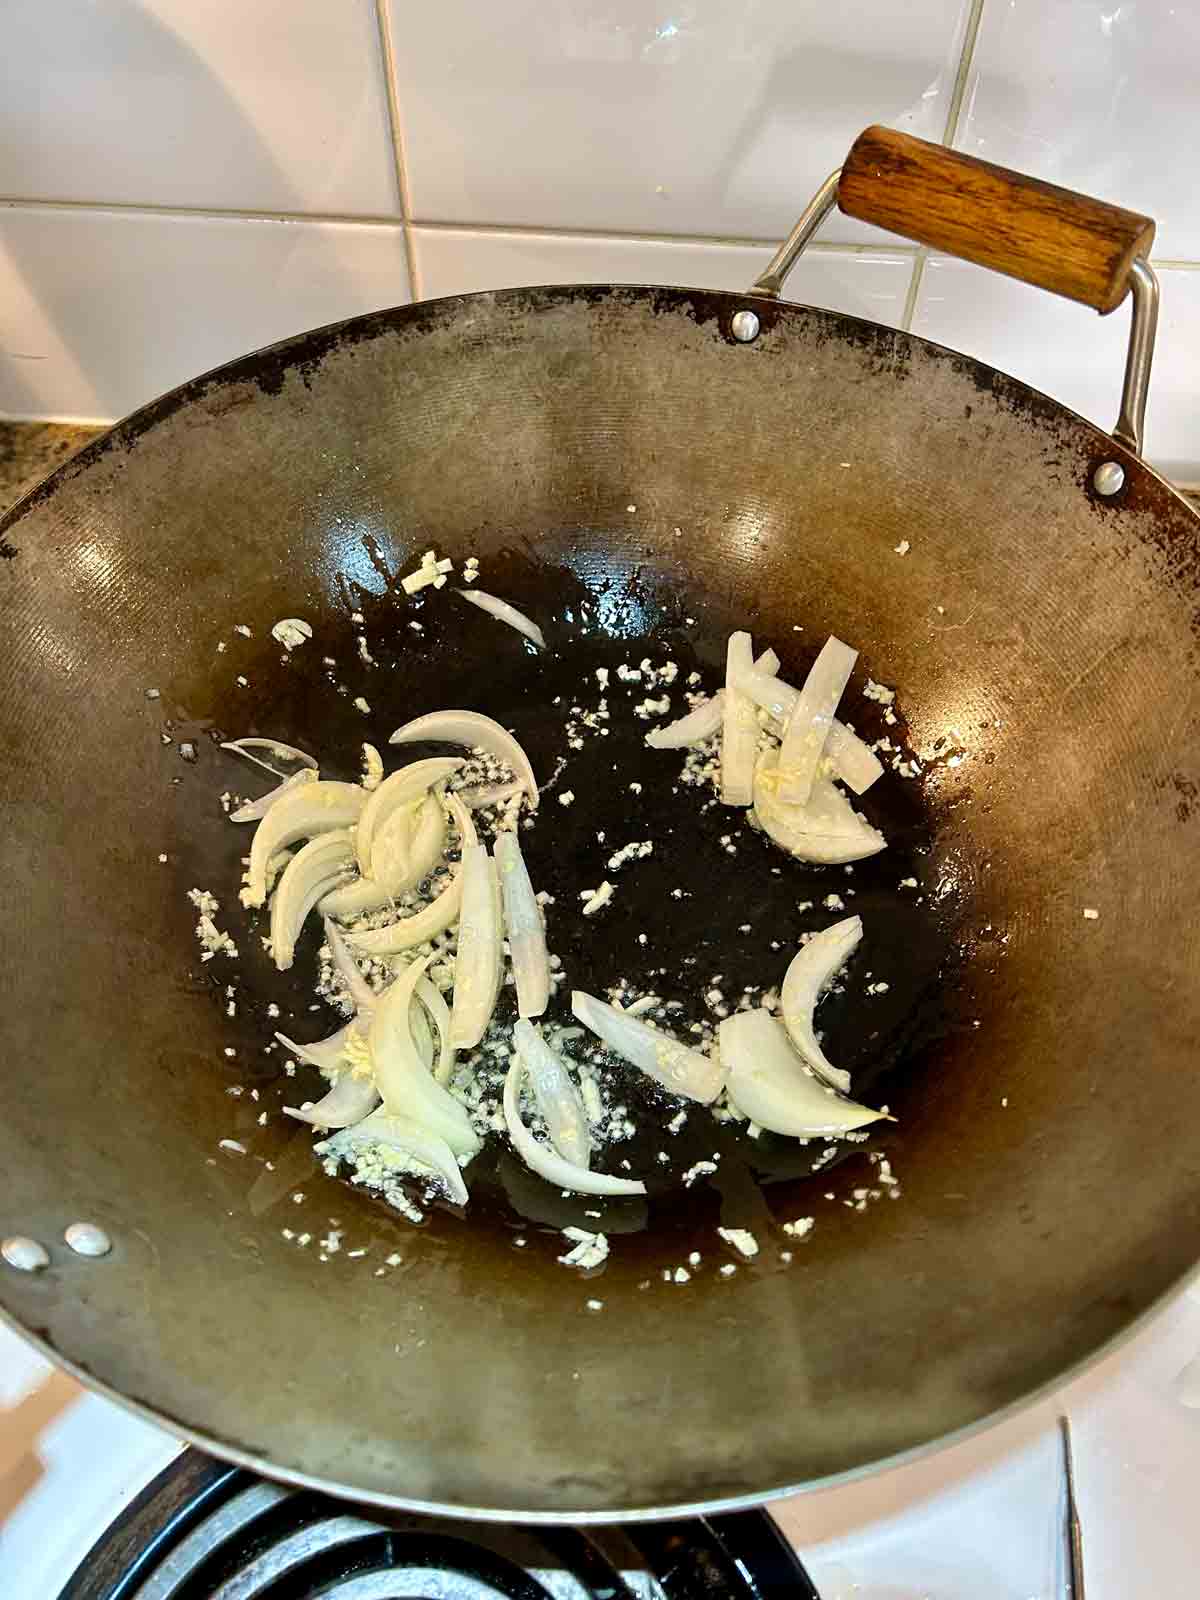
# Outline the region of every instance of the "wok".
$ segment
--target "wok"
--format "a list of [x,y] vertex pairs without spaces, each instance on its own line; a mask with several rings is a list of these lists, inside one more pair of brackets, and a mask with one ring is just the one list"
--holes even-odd
[[[198,379],[131,416],[61,469],[3,521],[0,766],[5,894],[3,1232],[42,1239],[53,1259],[40,1274],[0,1268],[5,1314],[82,1379],[232,1460],[368,1501],[495,1517],[617,1518],[753,1501],[891,1459],[975,1424],[1057,1379],[1129,1328],[1192,1267],[1200,1218],[1200,976],[1195,925],[1198,519],[1136,455],[1154,321],[1148,221],[877,129],[867,132],[753,293],[585,285],[476,294],[369,315],[291,339]],[[558,895],[550,935],[575,983],[598,987],[653,963],[668,994],[695,997],[686,954],[730,986],[779,981],[783,948],[830,918],[819,898],[853,886],[868,930],[862,961],[892,984],[876,1010],[835,995],[826,1020],[830,1052],[900,1119],[879,1139],[903,1184],[898,1202],[842,1205],[871,1170],[860,1147],[814,1180],[793,1144],[750,1142],[692,1118],[680,1142],[728,1140],[716,1183],[652,1197],[647,1213],[605,1209],[613,1250],[604,1275],[586,1283],[556,1260],[571,1206],[503,1157],[481,1168],[467,1219],[435,1212],[419,1231],[312,1165],[308,1138],[278,1114],[299,1090],[265,1051],[272,1000],[311,1038],[312,935],[286,981],[269,972],[233,894],[246,835],[229,827],[215,796],[249,781],[214,739],[264,731],[319,751],[329,774],[354,776],[360,744],[439,704],[473,704],[514,725],[544,780],[565,743],[561,720],[592,666],[658,651],[717,672],[729,628],[777,645],[794,676],[830,630],[862,646],[865,671],[900,689],[919,780],[889,775],[864,801],[893,847],[850,877],[786,866],[746,833],[734,858],[718,845],[732,820],[672,791],[679,765],[625,735],[616,775],[589,748],[569,809],[547,798],[529,844],[536,877]],[[1006,375],[902,332],[777,299],[783,273],[834,198],[859,215],[1111,310],[1134,284],[1136,309],[1122,426],[1113,437]],[[552,648],[534,661],[514,634],[443,595],[413,608],[396,583],[428,546],[481,559],[485,583],[544,622]],[[601,921],[582,923],[574,896],[598,863],[595,830],[659,842]],[[201,965],[186,891],[198,885],[225,899],[243,959]],[[720,1277],[719,1221],[756,1230],[761,1257]],[[86,1261],[60,1242],[78,1218],[108,1229],[112,1255]],[[312,622],[314,642],[284,660],[268,629],[293,614]],[[776,1223],[805,1214],[818,1224],[788,1265]],[[349,614],[357,609],[380,665],[357,660]],[[661,1280],[695,1248],[705,1259],[685,1288]],[[345,1234],[340,1252],[317,1251],[332,1218]]]

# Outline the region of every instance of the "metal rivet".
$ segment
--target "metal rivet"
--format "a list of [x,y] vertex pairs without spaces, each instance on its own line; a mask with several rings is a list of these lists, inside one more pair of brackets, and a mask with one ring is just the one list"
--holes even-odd
[[96,1224],[85,1222],[77,1222],[68,1226],[64,1234],[65,1243],[77,1254],[89,1257],[99,1257],[108,1254],[112,1248],[111,1240],[105,1231]]
[[1123,488],[1125,481],[1125,470],[1117,461],[1105,461],[1096,468],[1092,480],[1094,488],[1099,495],[1107,497],[1115,495]]
[[748,343],[753,341],[758,335],[760,331],[760,320],[755,312],[748,310],[742,310],[735,313],[731,321],[731,331],[734,338],[739,342]]
[[0,1243],[0,1255],[9,1265],[22,1271],[33,1272],[43,1269],[49,1265],[50,1257],[45,1248],[34,1239],[23,1236],[9,1236]]

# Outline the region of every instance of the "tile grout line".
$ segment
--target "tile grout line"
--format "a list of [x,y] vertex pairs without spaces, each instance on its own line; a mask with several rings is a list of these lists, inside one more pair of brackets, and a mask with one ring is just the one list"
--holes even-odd
[[388,0],[375,0],[375,11],[384,77],[389,129],[400,211],[410,299],[416,301],[422,298],[417,254],[411,226],[411,200],[399,107],[394,58],[389,23]]
[[[502,222],[430,219],[371,213],[292,212],[115,201],[25,198],[0,195],[0,209],[55,211],[106,212],[122,215],[291,223],[439,231],[453,231],[562,239],[594,239],[675,245],[716,246],[761,250],[771,254],[778,248],[779,236],[761,237],[651,232],[581,226],[575,227]],[[851,254],[865,256],[915,256],[918,246],[907,243],[880,245],[850,242],[812,241],[804,253]]]
[[[985,0],[972,0],[957,66],[941,142],[952,149],[957,134],[983,11]],[[901,323],[903,331],[911,332],[929,253],[923,245],[917,253],[912,270]]]
[[[656,233],[642,230],[580,226],[541,225],[503,222],[499,223],[413,218],[413,226],[431,231],[465,231],[489,234],[508,233],[518,236],[576,239],[587,238],[621,241],[675,244],[713,245],[760,250],[773,254],[779,248],[780,236],[762,237],[684,233]],[[806,246],[805,253],[847,252],[864,255],[914,255],[918,247],[911,244],[879,245],[848,242],[812,241]]]
[[375,213],[304,212],[228,207],[111,200],[80,200],[65,198],[40,198],[0,195],[0,208],[16,210],[49,210],[105,212],[162,217],[192,217],[201,219],[398,227],[404,225],[401,214]]
[[[775,252],[779,238],[678,233],[654,233],[635,230],[415,218],[375,213],[293,212],[116,201],[33,198],[0,195],[0,210],[92,212],[151,217],[311,224],[317,226],[375,227],[402,230],[456,231],[560,239],[587,239],[751,249]],[[812,240],[804,253],[874,257],[920,256],[926,247],[898,240],[894,245]],[[1200,271],[1200,258],[1177,258],[1152,255],[1151,265],[1162,271]]]

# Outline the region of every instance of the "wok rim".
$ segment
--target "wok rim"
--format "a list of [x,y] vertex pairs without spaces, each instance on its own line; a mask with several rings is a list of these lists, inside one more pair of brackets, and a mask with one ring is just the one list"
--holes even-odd
[[523,1508],[513,1510],[420,1499],[365,1490],[352,1490],[331,1480],[267,1462],[250,1452],[216,1440],[121,1393],[53,1349],[42,1337],[25,1328],[0,1304],[0,1321],[91,1392],[188,1445],[275,1482],[297,1489],[316,1491],[348,1504],[488,1525],[511,1523],[523,1525],[582,1526],[624,1525],[698,1517],[765,1508],[778,1501],[847,1486],[879,1474],[908,1467],[975,1438],[1033,1408],[1133,1342],[1166,1309],[1200,1281],[1200,1260],[1114,1335],[1076,1363],[1007,1404],[967,1424],[916,1446],[837,1473],[769,1488],[759,1493],[677,1502],[642,1509],[561,1511]]
[[999,378],[1020,396],[1102,436],[1127,473],[1125,486],[1112,498],[1094,497],[1102,504],[1117,507],[1127,498],[1129,470],[1148,476],[1198,521],[1200,512],[1174,483],[1097,423],[1020,378],[973,355],[892,325],[800,301],[697,286],[575,281],[568,283],[525,285],[427,298],[359,314],[292,334],[212,367],[157,395],[109,425],[27,491],[0,516],[0,536],[10,531],[32,507],[53,496],[65,481],[119,443],[131,442],[214,385],[251,377],[253,367],[267,358],[293,365],[308,341],[322,348],[313,352],[314,359],[332,349],[346,334],[366,338],[371,325],[378,332],[416,322],[437,308],[495,302],[532,295],[549,299],[612,295],[667,296],[728,302],[732,310],[798,311],[824,319],[833,331],[848,328],[895,337],[908,346],[965,364],[975,374],[988,379]]

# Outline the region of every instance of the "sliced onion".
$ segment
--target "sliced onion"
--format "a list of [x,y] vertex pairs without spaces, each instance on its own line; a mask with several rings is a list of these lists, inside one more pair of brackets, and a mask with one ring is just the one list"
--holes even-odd
[[565,1063],[546,1041],[537,1026],[521,1018],[514,1027],[513,1042],[525,1062],[539,1115],[546,1121],[551,1142],[559,1155],[576,1167],[587,1169],[590,1163],[592,1143],[585,1107]]
[[452,1202],[464,1207],[468,1202],[469,1194],[453,1149],[444,1139],[425,1126],[406,1116],[388,1111],[385,1106],[332,1141],[333,1153],[340,1156],[356,1147],[363,1148],[378,1145],[395,1150],[416,1160],[433,1171],[442,1181]]
[[[724,706],[724,690],[719,690],[712,697],[698,701],[688,713],[671,723],[651,730],[645,737],[645,743],[652,748],[680,748],[701,742],[717,733],[722,725]],[[773,674],[778,671],[779,659],[773,649],[767,649],[753,663],[753,671],[763,674]]]
[[273,888],[276,881],[294,855],[294,851],[289,848],[278,852],[268,861],[266,871],[266,885],[268,892]]
[[[831,724],[824,754],[833,764],[835,774],[857,794],[864,794],[883,773],[882,764],[866,743],[835,717]],[[745,692],[778,722],[786,727],[799,697],[799,692],[776,676],[761,671],[757,662],[755,669],[738,679]]]
[[793,1043],[813,1072],[831,1086],[846,1093],[850,1086],[850,1073],[831,1065],[815,1037],[814,1012],[821,995],[852,955],[862,938],[863,928],[861,916],[850,916],[824,929],[802,946],[790,964],[781,989],[781,1011],[784,1024]]
[[377,831],[372,851],[373,874],[343,886],[327,896],[322,905],[322,913],[348,919],[380,909],[423,881],[444,856],[446,829],[444,809],[438,798],[430,796],[418,804],[415,826],[410,824],[405,812],[394,812]]
[[365,1018],[369,1018],[379,998],[359,968],[340,931],[327,917],[324,922],[324,933],[330,949],[332,962],[347,992],[356,1013]]
[[886,838],[855,812],[851,804],[830,779],[820,775],[815,778],[807,806],[788,805],[780,797],[781,783],[776,752],[763,752],[756,769],[754,792],[754,816],[768,836],[797,859],[825,864],[843,864],[870,857],[886,847]]
[[728,640],[722,727],[721,768],[721,799],[724,804],[732,806],[749,806],[753,800],[754,767],[759,731],[752,700],[736,686],[738,677],[753,669],[752,637],[746,632],[734,632]]
[[[451,925],[460,915],[462,889],[461,866],[455,866],[454,875],[436,898],[412,916],[382,928],[349,934],[351,942],[366,954],[379,957],[397,954],[404,950],[431,940]],[[462,848],[479,843],[477,833],[469,813],[455,794],[449,793],[443,798],[458,828]]]
[[550,968],[541,911],[515,833],[503,832],[496,837],[494,854],[502,895],[504,927],[509,943],[520,1018],[542,1015],[548,1005],[550,989]]
[[815,1077],[793,1049],[783,1025],[761,1007],[723,1018],[718,1029],[720,1052],[729,1072],[729,1098],[737,1109],[761,1127],[786,1136],[805,1137],[821,1135],[835,1137],[879,1120],[883,1114],[837,1095]]
[[387,957],[428,942],[451,926],[460,915],[462,894],[461,866],[435,899],[411,916],[377,929],[359,931],[349,930],[347,937],[356,949],[371,957]]
[[526,1067],[523,1056],[517,1055],[512,1060],[505,1081],[503,1097],[504,1114],[510,1138],[517,1153],[530,1169],[558,1188],[583,1193],[602,1195],[644,1195],[646,1190],[643,1182],[595,1173],[567,1161],[550,1146],[537,1140],[521,1120],[519,1106],[520,1086]]
[[538,805],[538,789],[529,759],[515,737],[491,718],[472,711],[455,709],[432,713],[413,720],[395,731],[390,737],[390,743],[437,742],[456,743],[471,748],[483,748],[508,765],[525,787],[533,809]]
[[247,802],[229,814],[231,821],[237,823],[260,821],[276,802],[293,789],[307,783],[317,781],[319,774],[317,769],[305,767],[286,778],[277,786],[264,795],[253,801]]
[[495,867],[484,844],[464,848],[461,865],[462,896],[457,949],[451,1035],[456,1048],[472,1048],[480,1042],[496,1005],[502,972],[502,948]]
[[272,898],[270,924],[271,953],[277,970],[288,970],[293,963],[295,944],[305,920],[318,901],[347,875],[353,860],[353,839],[348,829],[318,835],[293,856],[281,876]]
[[232,751],[277,777],[283,778],[289,775],[261,757],[253,754],[253,750],[261,750],[273,755],[281,765],[288,762],[315,770],[319,767],[317,760],[302,750],[277,740],[258,737],[249,737],[221,743],[221,748]]
[[410,1012],[410,1029],[418,1057],[426,1070],[433,1072],[435,1047],[432,1027],[428,1013],[424,1007],[414,1003]]
[[721,1091],[725,1075],[720,1063],[691,1048],[664,1031],[656,1029],[581,991],[572,993],[572,1011],[576,1018],[612,1049],[672,1093],[705,1103],[711,1103]]
[[337,1130],[359,1123],[379,1105],[380,1097],[373,1082],[368,1079],[355,1078],[351,1073],[343,1072],[321,1099],[306,1107],[283,1107],[285,1114],[320,1128]]
[[366,878],[379,871],[372,859],[373,845],[377,832],[392,814],[417,802],[434,786],[444,781],[465,764],[463,758],[433,758],[412,763],[392,774],[367,798],[358,821],[356,836],[356,850],[360,872]]
[[836,710],[857,659],[857,652],[831,635],[819,653],[806,678],[785,728],[780,755],[781,797],[789,803],[804,805],[808,800]]
[[760,671],[756,665],[754,669],[741,675],[738,681],[741,688],[756,704],[765,710],[779,723],[786,726],[799,697],[799,692],[777,676]]
[[441,992],[431,980],[423,976],[416,984],[415,994],[437,1028],[439,1039],[439,1059],[433,1075],[440,1084],[447,1084],[453,1073],[455,1051],[451,1038],[451,1018],[449,1009]]
[[457,1154],[474,1154],[480,1143],[461,1104],[436,1082],[419,1057],[413,1037],[411,1015],[415,989],[431,957],[412,962],[378,1000],[368,1037],[376,1081],[388,1110],[411,1118],[427,1130],[443,1138]]
[[847,726],[835,718],[832,722],[824,753],[833,764],[835,774],[857,795],[865,793],[883,773],[884,769],[878,757],[862,739]]
[[670,723],[650,730],[645,736],[645,743],[652,748],[663,749],[681,748],[701,742],[717,733],[722,725],[725,700],[724,690],[720,690],[710,698],[700,701],[685,715]]
[[474,589],[461,589],[456,592],[463,598],[479,608],[512,627],[527,638],[539,648],[545,648],[545,640],[541,628],[519,610],[508,602],[489,593]]
[[503,805],[515,797],[525,792],[523,783],[517,781],[512,782],[468,787],[457,791],[458,797],[463,804],[473,810],[487,809]]
[[460,795],[448,790],[443,796],[443,800],[452,817],[460,837],[460,850],[479,842],[474,822]]
[[327,1038],[310,1044],[299,1044],[281,1032],[275,1032],[275,1038],[297,1057],[315,1066],[328,1078],[335,1079],[346,1070],[345,1052],[357,1027],[356,1021],[352,1019]]
[[320,780],[296,788],[273,805],[256,830],[251,846],[246,888],[242,892],[243,903],[251,907],[261,906],[266,898],[266,869],[271,856],[300,839],[311,838],[335,830],[344,830],[356,823],[367,797],[358,785]]

